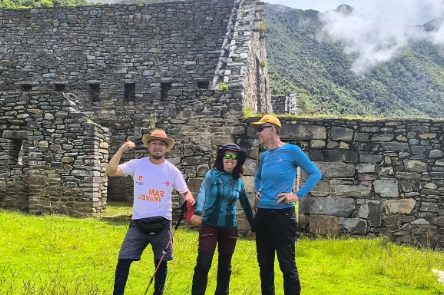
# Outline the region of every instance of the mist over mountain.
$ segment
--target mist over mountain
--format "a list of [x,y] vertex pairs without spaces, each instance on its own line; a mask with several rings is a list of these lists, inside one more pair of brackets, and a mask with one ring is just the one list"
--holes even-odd
[[[267,27],[267,52],[271,71],[272,95],[284,95],[291,91],[298,91],[301,114],[315,114],[377,116],[415,116],[444,117],[444,3],[434,6],[436,2],[425,0],[422,7],[411,7],[400,14],[388,7],[382,8],[377,16],[370,17],[362,15],[351,6],[341,5],[336,9],[322,14],[314,10],[301,10],[270,4],[265,5],[266,14],[264,21]],[[425,15],[432,18],[419,25],[415,22],[425,19]]]

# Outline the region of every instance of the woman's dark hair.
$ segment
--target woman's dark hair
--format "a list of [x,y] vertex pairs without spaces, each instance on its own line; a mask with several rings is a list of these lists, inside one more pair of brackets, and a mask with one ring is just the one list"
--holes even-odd
[[223,160],[224,155],[226,151],[236,152],[237,156],[237,163],[232,172],[231,173],[234,179],[239,179],[245,172],[245,167],[243,166],[245,162],[246,158],[246,152],[241,150],[239,146],[236,144],[232,143],[228,143],[219,148],[217,152],[217,156],[214,164],[213,167],[214,168],[220,171],[224,171]]
[[[238,179],[244,174],[246,169],[245,166],[238,162],[237,164],[231,173],[234,179]],[[218,170],[221,171],[225,171],[224,169],[223,162],[223,158],[222,156],[218,156],[215,161],[213,168]]]

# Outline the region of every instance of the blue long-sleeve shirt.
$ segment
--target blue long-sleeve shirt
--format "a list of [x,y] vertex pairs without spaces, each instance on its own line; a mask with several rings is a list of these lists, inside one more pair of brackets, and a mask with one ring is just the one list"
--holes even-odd
[[198,216],[202,216],[202,223],[216,227],[226,229],[237,229],[236,206],[236,201],[239,200],[248,221],[253,232],[255,231],[254,224],[253,211],[249,202],[243,181],[240,179],[234,179],[230,173],[213,169],[208,171],[201,185],[196,201],[194,214]]
[[300,199],[307,194],[314,188],[322,176],[319,170],[298,146],[290,144],[286,144],[275,149],[265,151],[262,155],[260,162],[254,181],[255,191],[261,191],[258,204],[258,208],[271,209],[281,209],[294,206],[294,203],[288,204],[284,202],[276,203],[278,199],[277,195],[281,193],[288,193],[292,192],[295,185],[297,167],[300,167],[308,176],[306,181],[296,194]]

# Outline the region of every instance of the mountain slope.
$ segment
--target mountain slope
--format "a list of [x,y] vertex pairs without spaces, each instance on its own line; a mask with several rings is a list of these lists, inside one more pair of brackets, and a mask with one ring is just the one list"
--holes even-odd
[[[345,54],[342,45],[336,42],[320,41],[318,36],[322,25],[319,12],[312,10],[306,11],[288,8],[278,5],[266,4],[264,21],[267,27],[267,51],[271,73],[272,95],[284,95],[291,91],[298,91],[301,114],[357,115],[366,116],[418,116],[443,117],[444,111],[444,47],[435,45],[426,41],[412,42],[390,61],[374,67],[364,74],[358,75],[351,71],[354,57]],[[423,26],[430,29],[430,23]]]

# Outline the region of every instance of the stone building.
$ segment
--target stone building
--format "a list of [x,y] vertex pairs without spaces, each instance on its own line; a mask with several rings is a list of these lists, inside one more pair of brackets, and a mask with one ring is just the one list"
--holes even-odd
[[169,157],[187,176],[194,192],[198,189],[198,180],[209,168],[217,147],[244,133],[243,110],[248,109],[254,112],[271,112],[267,67],[261,66],[266,59],[262,21],[263,3],[253,0],[233,0],[203,1],[197,0],[139,5],[111,5],[65,8],[18,10],[0,10],[0,126],[2,133],[0,188],[0,204],[4,207],[16,207],[30,212],[59,211],[74,214],[87,214],[102,210],[107,200],[132,200],[131,180],[121,178],[107,178],[103,172],[103,166],[122,143],[129,139],[138,143],[137,151],[125,153],[125,160],[145,155],[140,136],[154,127],[164,128],[178,142]]
[[284,96],[272,97],[271,100],[274,113],[279,114],[297,115],[298,113],[298,96],[296,92],[291,92]]

